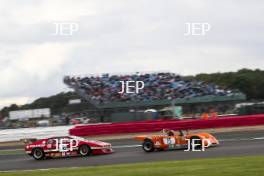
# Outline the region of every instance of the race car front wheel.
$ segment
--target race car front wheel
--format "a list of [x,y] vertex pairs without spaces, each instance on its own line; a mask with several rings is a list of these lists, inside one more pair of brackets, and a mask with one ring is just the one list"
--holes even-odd
[[32,155],[35,160],[40,160],[44,158],[45,157],[45,153],[44,153],[43,149],[39,148],[35,148],[34,150],[33,148]]
[[92,151],[91,152],[91,148],[87,145],[81,145],[79,148],[79,154],[82,156],[86,156],[90,155]]
[[151,140],[147,139],[148,140],[144,140],[142,147],[145,152],[150,152],[154,151],[155,147],[154,149],[154,145],[153,142]]

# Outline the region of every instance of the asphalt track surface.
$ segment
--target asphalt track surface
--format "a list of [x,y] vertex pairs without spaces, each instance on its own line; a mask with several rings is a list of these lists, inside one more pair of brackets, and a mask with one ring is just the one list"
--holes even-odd
[[162,151],[149,153],[145,153],[140,145],[141,143],[137,141],[131,139],[127,139],[107,141],[112,143],[115,153],[106,155],[101,155],[85,157],[77,157],[59,158],[36,161],[30,157],[25,154],[7,155],[0,155],[0,171],[26,170],[43,169],[69,167],[92,166],[96,166],[116,164],[133,163],[161,161],[179,160],[196,159],[205,158],[224,157],[239,156],[264,155],[264,131],[244,132],[219,133],[213,134],[221,141],[219,146],[210,148],[203,152],[189,152],[181,150]]

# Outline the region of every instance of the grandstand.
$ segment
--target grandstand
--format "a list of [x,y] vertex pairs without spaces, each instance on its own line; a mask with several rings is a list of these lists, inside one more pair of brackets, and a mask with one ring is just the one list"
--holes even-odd
[[[148,109],[161,109],[170,106],[183,106],[185,114],[192,113],[195,111],[199,112],[206,111],[209,105],[215,107],[219,112],[224,107],[218,108],[218,106],[230,106],[235,102],[239,102],[246,99],[245,95],[237,90],[232,90],[203,82],[198,80],[191,80],[176,74],[168,72],[160,72],[158,73],[145,73],[123,74],[107,74],[84,76],[64,76],[64,83],[77,92],[82,97],[86,100],[105,116],[107,116],[109,121],[113,121],[115,115],[120,116],[120,112],[123,115],[128,117],[129,115],[123,113],[131,113],[131,110],[136,113]],[[136,94],[122,93],[124,94],[117,93],[121,90],[121,85],[120,81],[143,81],[145,85],[144,89]],[[131,117],[131,119],[137,120],[139,118]],[[141,119],[140,115],[133,115],[138,117]],[[117,121],[121,121],[119,117]]]

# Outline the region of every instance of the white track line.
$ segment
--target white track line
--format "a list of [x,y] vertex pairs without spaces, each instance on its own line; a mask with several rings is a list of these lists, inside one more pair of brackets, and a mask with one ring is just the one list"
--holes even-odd
[[[221,139],[218,141],[222,142],[226,142],[241,141],[245,141],[260,140],[264,140],[264,137],[260,137],[256,138],[243,138],[229,139],[222,139],[221,141]],[[124,145],[122,146],[113,146],[113,148],[129,148],[138,147],[142,147],[142,145]]]
[[[256,138],[248,138],[232,139],[223,139],[218,141],[220,141],[224,142],[239,141],[260,140],[264,140],[264,137],[258,137]],[[4,171],[0,171],[0,173],[4,173],[19,172],[23,171],[24,172],[39,171],[48,171],[53,169],[57,169],[55,168],[49,168],[45,169],[41,169],[25,170],[16,170]],[[122,146],[113,146],[113,148],[129,148],[138,147],[142,147],[142,145],[124,145]],[[80,167],[70,167],[67,169],[73,169],[78,168]],[[22,149],[14,149],[17,150],[24,150]]]
[[11,151],[24,151],[24,149],[1,149],[0,151],[8,151],[6,152]]
[[257,138],[253,138],[256,140],[264,140],[264,137],[259,137]]
[[241,138],[227,139],[222,139],[221,141],[221,139],[218,141],[226,142],[241,141],[245,141],[260,140],[264,140],[264,137],[259,137],[257,138]]
[[141,147],[143,145],[125,145],[121,146],[112,146],[112,148],[115,148],[113,149],[118,148],[130,148],[137,147]]
[[[221,139],[218,141],[223,142],[230,142],[241,141],[245,141],[260,140],[264,140],[264,137],[259,137],[255,138],[242,138],[226,139]],[[112,146],[113,149],[127,148],[142,147],[142,145],[122,145],[118,146]],[[0,150],[1,151],[22,151],[25,149],[14,149],[12,150]]]

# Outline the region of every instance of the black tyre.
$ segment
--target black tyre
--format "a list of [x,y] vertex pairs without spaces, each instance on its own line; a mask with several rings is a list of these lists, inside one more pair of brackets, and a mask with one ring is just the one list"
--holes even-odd
[[44,149],[39,148],[35,148],[34,150],[33,148],[32,155],[35,160],[41,160],[45,158],[45,154],[43,150]]
[[91,148],[87,145],[81,145],[78,150],[79,154],[82,156],[87,156],[91,154],[92,153]]
[[148,140],[144,140],[142,147],[145,152],[153,152],[155,148],[153,142],[151,140],[147,139]]
[[[190,141],[191,143],[191,149],[194,150],[198,150],[202,148],[202,140],[198,137],[194,136],[196,137],[192,137]],[[195,144],[193,147],[192,144]]]

